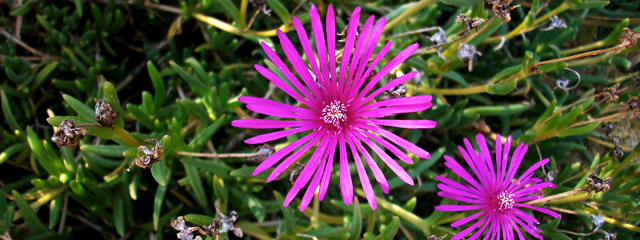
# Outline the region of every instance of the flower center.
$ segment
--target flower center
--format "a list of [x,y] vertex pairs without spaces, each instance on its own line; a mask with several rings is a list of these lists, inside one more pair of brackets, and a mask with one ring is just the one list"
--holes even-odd
[[347,110],[345,104],[344,104],[337,100],[335,100],[326,105],[322,111],[322,116],[325,123],[330,124],[331,124],[336,127],[342,122],[345,122],[347,118],[346,112]]
[[514,194],[505,190],[497,196],[497,198],[499,206],[499,210],[507,210],[512,209],[515,202],[514,201]]

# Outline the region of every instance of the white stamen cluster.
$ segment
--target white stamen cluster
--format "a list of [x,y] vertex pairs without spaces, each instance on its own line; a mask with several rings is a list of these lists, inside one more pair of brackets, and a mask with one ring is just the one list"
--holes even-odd
[[328,123],[333,125],[337,127],[340,122],[344,122],[347,118],[346,113],[346,105],[337,100],[335,100],[326,105],[322,112],[322,115],[325,123]]
[[499,205],[499,210],[507,210],[512,209],[515,202],[514,199],[514,194],[505,190],[497,196],[498,201]]

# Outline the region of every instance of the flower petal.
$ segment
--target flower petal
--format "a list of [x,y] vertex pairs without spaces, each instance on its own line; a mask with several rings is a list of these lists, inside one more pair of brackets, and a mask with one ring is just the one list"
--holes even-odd
[[[401,180],[410,185],[413,186],[414,182],[410,175],[394,160],[384,151],[380,147],[373,143],[366,137],[359,134],[354,135],[370,147],[378,156]],[[388,189],[384,192],[388,194]]]
[[360,7],[356,7],[353,11],[349,19],[349,23],[347,27],[347,35],[340,67],[340,71],[338,79],[338,90],[342,92],[345,87],[345,79],[349,62],[353,49],[356,38],[356,35],[358,27],[360,15],[360,11],[361,11]]
[[283,120],[261,119],[238,119],[240,120],[235,120],[231,122],[232,126],[240,128],[266,129],[281,128],[308,126],[314,122],[304,120],[300,120],[288,121]]
[[428,159],[431,155],[426,151],[412,143],[382,128],[376,126],[372,126],[367,124],[355,124],[355,127],[366,129],[376,133],[386,138],[401,147],[419,157],[424,159]]
[[324,171],[321,183],[320,184],[320,189],[318,197],[319,200],[322,201],[327,191],[329,183],[331,176],[332,169],[335,152],[337,145],[337,140],[336,138],[332,138],[332,140],[329,144],[329,148],[328,146],[327,151],[329,153],[328,162]]
[[313,129],[316,126],[311,125],[303,127],[290,129],[278,131],[265,134],[258,135],[248,139],[244,140],[245,143],[250,144],[258,144],[267,142],[286,137],[293,134]]
[[[254,176],[258,175],[258,174],[272,166],[285,156],[301,145],[310,141],[311,140],[311,144],[315,144],[321,135],[318,131],[315,131],[299,139],[276,152],[261,163],[256,168],[253,173]],[[313,140],[310,139],[314,138]]]
[[452,228],[456,228],[465,224],[473,220],[486,213],[486,211],[482,210],[484,211],[481,211],[466,217],[458,220],[452,223],[451,226]]
[[363,146],[358,139],[355,138],[353,133],[347,133],[347,139],[350,143],[355,145],[363,156],[374,175],[374,177],[381,187],[386,194],[389,192],[388,183],[384,175],[380,169],[375,161],[368,152]]
[[388,149],[404,162],[409,164],[413,164],[413,160],[406,154],[395,146],[382,138],[365,130],[359,130],[360,133],[363,134],[377,142],[387,149]]
[[309,204],[311,202],[312,198],[317,190],[323,175],[325,168],[324,170],[325,165],[327,162],[328,158],[327,154],[325,154],[322,161],[321,162],[320,166],[318,167],[312,180],[304,194],[301,203],[300,207],[300,211],[303,212]]
[[343,200],[346,205],[350,205],[354,199],[353,194],[353,188],[349,166],[347,160],[348,156],[346,151],[345,138],[340,136],[339,140],[340,162],[340,174],[339,172],[340,180],[340,186],[343,198]]
[[426,129],[435,128],[437,124],[437,122],[430,120],[405,120],[385,119],[367,119],[368,121],[378,125],[381,125],[401,128],[410,129]]
[[351,150],[359,177],[361,184],[368,202],[372,209],[375,210],[377,207],[375,194],[374,193],[372,187],[365,169],[359,156],[358,152],[355,148],[353,143],[347,139],[348,140],[348,144]]

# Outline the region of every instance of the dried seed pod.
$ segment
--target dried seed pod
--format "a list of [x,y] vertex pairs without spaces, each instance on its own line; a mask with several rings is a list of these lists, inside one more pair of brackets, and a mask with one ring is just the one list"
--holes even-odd
[[619,96],[617,95],[620,85],[621,84],[616,84],[612,86],[605,88],[603,94],[604,92],[604,99],[608,102],[606,103],[611,103],[616,102],[619,98]]
[[461,45],[459,51],[457,55],[457,57],[462,59],[462,60],[466,59],[470,60],[468,62],[468,69],[471,73],[472,72],[473,68],[473,60],[475,55],[482,56],[482,53],[478,51],[474,45],[464,44],[459,44]]
[[518,7],[520,7],[520,5],[512,6],[514,7],[509,7],[509,4],[511,4],[513,0],[493,0],[488,3],[493,5],[492,9],[496,17],[501,18],[503,22],[509,22],[511,19],[510,15],[510,11]]
[[[154,139],[148,139],[143,142],[147,143],[151,142],[155,142],[155,146],[150,149],[146,146],[142,145],[138,147],[138,153],[137,157],[132,164],[134,164],[141,168],[148,168],[152,167],[153,163],[160,161],[162,156],[163,151],[161,148],[162,146],[158,140]],[[128,171],[130,170],[130,166],[127,170]]]
[[461,13],[456,17],[454,21],[457,23],[462,23],[464,27],[465,31],[465,35],[471,33],[473,29],[477,29],[480,25],[486,21],[486,19],[476,17],[472,18],[470,18],[463,13]]
[[98,100],[96,101],[95,110],[95,114],[96,114],[95,118],[98,123],[103,126],[109,127],[113,126],[114,122],[118,118],[119,114],[119,113],[115,112],[109,103],[103,98],[103,99]]
[[544,31],[548,31],[553,29],[564,28],[566,29],[567,27],[566,23],[556,15],[555,15],[550,18],[551,23],[547,28],[541,29],[539,30]]
[[177,239],[184,240],[193,240],[194,236],[193,232],[198,230],[200,228],[196,227],[187,227],[183,216],[178,216],[178,218],[174,220],[171,220],[171,227],[180,233],[177,233]]
[[74,120],[63,120],[57,130],[53,135],[51,139],[54,143],[60,147],[62,146],[73,147],[78,145],[79,136],[83,136],[87,134],[87,132],[84,128],[76,127]]
[[605,132],[606,136],[610,136],[609,135],[615,128],[615,124],[611,122],[607,122],[602,125],[601,124],[601,129]]
[[446,238],[448,234],[443,235],[442,237],[438,237],[437,235],[432,235],[434,234],[428,236],[428,240],[442,240]]
[[262,13],[268,16],[270,16],[271,9],[267,9],[267,0],[250,0],[250,3],[251,2],[253,7],[260,8],[262,8]]
[[385,91],[385,95],[382,96],[378,98],[378,101],[381,101],[393,99],[406,97],[406,86],[403,84],[401,84],[393,87],[387,91]]
[[640,90],[640,77],[636,76],[633,76],[634,82],[634,83],[636,90]]
[[250,161],[257,162],[261,162],[268,158],[269,157],[275,152],[275,148],[274,147],[267,144],[263,144],[255,149],[253,153],[255,154],[247,159]]
[[586,189],[588,191],[588,195],[589,195],[593,192],[597,193],[600,192],[604,191],[608,191],[610,188],[609,184],[610,184],[612,180],[609,176],[603,179],[599,178],[597,173],[595,172],[591,172],[587,178],[586,181],[587,184]]
[[629,28],[625,27],[624,29],[623,27],[623,33],[620,35],[619,40],[620,45],[624,46],[624,47],[628,48],[632,47],[636,45],[638,41],[638,38],[640,38],[640,33],[635,32]]

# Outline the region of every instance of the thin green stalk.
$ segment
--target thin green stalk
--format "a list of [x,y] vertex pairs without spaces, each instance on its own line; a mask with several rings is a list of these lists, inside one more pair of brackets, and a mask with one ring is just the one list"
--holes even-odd
[[114,134],[119,138],[126,142],[129,146],[130,147],[136,147],[141,145],[142,143],[132,137],[127,131],[122,128],[115,128],[117,129],[113,129]]
[[419,89],[418,92],[426,94],[450,95],[467,95],[485,93],[488,87],[488,84],[484,84],[477,86],[464,88],[452,89],[446,89],[426,88]]
[[[387,210],[398,216],[402,219],[410,223],[419,229],[423,229],[427,226],[424,226],[424,220],[412,213],[399,206],[398,206],[387,201],[381,197],[377,197],[376,199],[378,206]],[[364,197],[365,195],[363,189],[355,189],[355,192],[359,195]]]
[[436,0],[422,0],[420,1],[415,3],[410,7],[398,16],[392,20],[388,23],[387,24],[382,32],[386,32],[394,28],[395,26],[404,21],[408,18],[412,16],[421,10],[438,1]]
[[[503,37],[507,40],[519,35],[524,31],[531,29],[525,27],[524,23],[523,21],[520,25],[505,35],[503,36],[496,36],[488,38],[483,43],[495,43],[500,42]],[[538,18],[533,22],[532,26],[537,26],[547,20],[552,16],[556,15],[570,8],[570,4],[565,2],[556,8],[552,10],[546,14]]]
[[249,0],[242,0],[240,6],[240,11],[239,28],[242,32],[243,31],[245,30],[246,22],[246,16],[247,8]]

